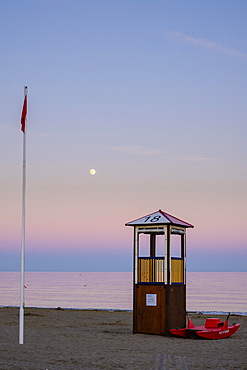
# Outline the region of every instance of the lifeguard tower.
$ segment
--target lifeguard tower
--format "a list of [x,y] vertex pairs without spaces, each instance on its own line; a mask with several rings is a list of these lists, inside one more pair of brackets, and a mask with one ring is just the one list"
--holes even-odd
[[168,335],[170,329],[178,327],[186,327],[186,229],[195,227],[194,226],[163,211],[158,211],[127,223],[126,226],[134,226],[134,270],[133,325],[133,333],[138,333]]

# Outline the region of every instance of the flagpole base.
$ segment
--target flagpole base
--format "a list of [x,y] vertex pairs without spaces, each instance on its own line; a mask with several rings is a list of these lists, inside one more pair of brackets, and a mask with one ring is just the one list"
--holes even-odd
[[20,316],[19,320],[20,318],[19,325],[19,344],[24,344],[24,309],[22,306],[20,309]]

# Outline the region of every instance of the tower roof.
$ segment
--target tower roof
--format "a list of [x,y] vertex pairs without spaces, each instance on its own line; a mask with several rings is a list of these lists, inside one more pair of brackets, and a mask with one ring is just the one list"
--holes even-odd
[[186,222],[159,209],[159,210],[155,212],[129,222],[124,225],[128,226],[147,225],[164,225],[164,224],[180,226],[187,228],[191,228],[195,227],[193,225]]

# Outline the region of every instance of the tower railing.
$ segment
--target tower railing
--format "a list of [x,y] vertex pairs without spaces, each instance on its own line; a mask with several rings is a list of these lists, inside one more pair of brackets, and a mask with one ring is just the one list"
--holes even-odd
[[[138,257],[138,283],[164,283],[164,257]],[[180,258],[172,257],[171,260],[171,284],[184,284],[184,259]]]

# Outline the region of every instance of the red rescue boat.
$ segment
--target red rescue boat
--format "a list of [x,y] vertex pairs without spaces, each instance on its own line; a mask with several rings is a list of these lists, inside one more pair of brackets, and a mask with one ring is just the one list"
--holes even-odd
[[171,329],[170,332],[173,335],[186,338],[195,337],[199,337],[209,339],[220,339],[229,337],[235,333],[239,328],[241,324],[240,323],[231,325],[228,325],[228,321],[230,313],[227,318],[224,322],[217,318],[207,318],[204,325],[196,326],[193,324],[190,318],[188,318],[188,324],[186,328]]

